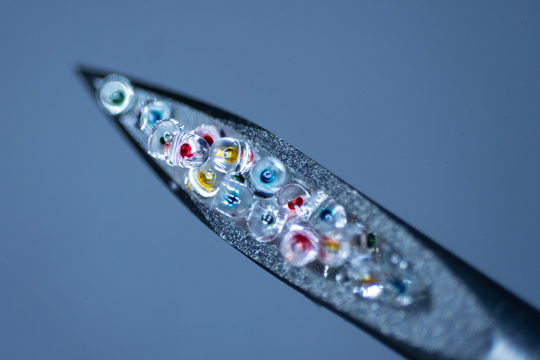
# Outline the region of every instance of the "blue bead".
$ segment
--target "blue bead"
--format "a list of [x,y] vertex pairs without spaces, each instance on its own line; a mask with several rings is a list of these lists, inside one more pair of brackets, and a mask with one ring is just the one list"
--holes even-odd
[[154,123],[159,120],[161,120],[161,113],[158,111],[153,110],[155,111],[150,111],[151,117],[151,121],[155,122]]
[[333,216],[332,211],[328,209],[324,209],[320,214],[321,219],[326,222],[332,222],[333,218]]
[[277,206],[274,201],[264,200],[259,200],[254,203],[247,219],[247,225],[250,232],[259,242],[268,242],[274,240],[282,230],[284,226],[288,212],[288,210],[282,207]]
[[138,127],[149,135],[156,123],[161,120],[170,119],[171,112],[171,108],[169,104],[163,101],[154,100],[146,104],[141,110],[140,118]]
[[251,187],[258,193],[269,195],[273,194],[279,190],[283,186],[287,179],[287,172],[285,167],[282,162],[275,158],[271,157],[266,157],[255,163],[249,174]]
[[262,214],[260,218],[261,223],[263,223],[265,225],[271,225],[274,221],[274,219],[272,215],[268,214]]
[[406,291],[406,285],[402,280],[396,279],[392,281],[392,285],[393,285],[395,289],[398,294],[404,294]]
[[347,223],[347,216],[345,210],[343,206],[338,204],[333,200],[329,200],[320,207],[313,215],[310,220],[310,221],[318,230],[323,232],[331,230],[335,228],[343,228]]
[[229,193],[224,196],[224,204],[230,207],[232,207],[240,203],[240,200],[238,196],[240,194],[236,193]]
[[250,209],[253,203],[253,193],[245,186],[233,180],[229,180],[222,183],[221,184],[217,194],[212,203],[212,208],[226,216],[234,218],[242,218],[248,215]]
[[261,174],[260,177],[262,182],[266,184],[269,184],[273,182],[275,178],[275,173],[269,169],[265,169]]

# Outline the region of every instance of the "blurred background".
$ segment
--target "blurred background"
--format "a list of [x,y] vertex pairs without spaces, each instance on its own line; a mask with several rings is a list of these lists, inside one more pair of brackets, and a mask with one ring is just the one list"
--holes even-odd
[[230,1],[153,2],[108,0],[87,2],[49,1],[45,2],[5,1],[0,5],[2,140],[0,144],[0,359],[402,359],[397,354],[343,320],[316,305],[264,272],[209,231],[170,194],[99,110],[75,71],[78,63],[111,69],[195,96],[251,120],[273,132],[539,309],[540,199],[540,4],[536,2],[420,2]]

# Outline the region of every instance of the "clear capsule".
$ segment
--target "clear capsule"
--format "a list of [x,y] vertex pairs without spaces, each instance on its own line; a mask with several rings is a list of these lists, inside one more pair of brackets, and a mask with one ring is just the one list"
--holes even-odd
[[320,237],[320,242],[319,259],[326,265],[330,267],[338,267],[344,264],[350,256],[352,249],[351,242],[351,238],[346,230],[336,229],[327,233],[326,233]]
[[250,183],[254,190],[266,194],[272,194],[278,191],[286,181],[287,173],[285,166],[281,161],[273,157],[268,157],[262,159],[254,164],[254,165],[250,171]]
[[259,242],[268,242],[274,240],[282,230],[284,226],[288,211],[284,208],[276,205],[273,202],[265,200],[258,200],[254,203],[247,220],[247,225],[250,232]]
[[343,228],[347,223],[347,218],[345,210],[343,206],[338,204],[334,200],[330,200],[316,211],[314,212],[312,217],[310,221],[314,224],[314,226],[322,231],[326,231],[335,228]]
[[293,224],[284,235],[280,246],[280,250],[283,257],[287,262],[294,266],[303,266],[313,261],[317,258],[319,250],[319,240],[315,232],[308,227],[298,224]]
[[129,111],[134,103],[134,91],[128,79],[119,75],[109,75],[102,80],[102,84],[97,91],[97,99],[99,104],[112,115],[117,115]]
[[191,132],[205,139],[210,147],[218,140],[221,138],[220,134],[218,130],[215,126],[211,125],[201,125],[196,128]]
[[245,142],[237,139],[225,137],[218,140],[212,145],[210,157],[216,169],[221,172],[236,175],[240,175],[248,171],[253,164],[253,152],[251,146]]
[[163,101],[151,101],[142,108],[139,123],[139,128],[146,133],[149,134],[151,133],[153,128],[157,122],[166,119],[170,119],[171,115],[171,109],[169,104]]
[[175,133],[181,130],[180,124],[175,120],[164,120],[156,122],[150,135],[148,141],[148,153],[155,158],[165,160],[165,147],[168,141],[173,135]]
[[205,164],[198,168],[194,168],[190,169],[187,175],[187,184],[189,188],[196,193],[201,196],[207,198],[215,196],[218,191],[219,187],[224,176],[224,174],[219,172],[215,170],[213,166],[210,162],[206,162]]
[[177,131],[167,141],[164,147],[165,157],[168,164],[172,166],[178,166],[186,168],[193,168],[201,166],[207,161],[209,154],[209,148],[208,143],[204,139],[197,135],[188,133],[181,131]]
[[230,179],[224,181],[220,186],[218,191],[212,202],[212,208],[225,215],[236,219],[241,218],[247,215],[253,203],[253,194],[251,190],[244,185],[234,180]]

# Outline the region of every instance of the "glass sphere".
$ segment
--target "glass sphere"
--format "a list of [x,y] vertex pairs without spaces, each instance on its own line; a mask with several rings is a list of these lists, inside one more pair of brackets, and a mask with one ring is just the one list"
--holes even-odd
[[236,218],[241,218],[247,215],[253,203],[253,194],[250,189],[236,181],[231,179],[225,181],[221,184],[217,193],[212,202],[212,208],[229,217]]
[[279,191],[276,198],[276,201],[279,206],[287,207],[289,210],[293,211],[302,207],[307,199],[310,197],[306,189],[300,185],[295,183],[289,183],[291,184],[284,185]]
[[330,267],[338,267],[342,265],[346,262],[352,251],[351,238],[346,232],[340,229],[336,229],[325,234],[320,237],[320,242],[319,259],[326,265]]
[[307,221],[312,213],[313,209],[317,207],[320,201],[320,195],[318,191],[312,197],[304,187],[296,183],[291,183],[283,186],[278,192],[275,200],[279,206],[286,207],[289,211],[288,220],[299,218],[303,221]]
[[318,230],[324,231],[331,230],[335,228],[343,228],[347,223],[347,218],[345,210],[343,206],[338,204],[334,200],[330,200],[316,211],[313,214],[310,221]]
[[191,168],[187,176],[188,186],[192,191],[203,197],[207,198],[215,196],[218,191],[219,187],[224,176],[224,174],[217,171],[210,162],[206,162],[205,164],[198,168]]
[[153,128],[157,122],[166,119],[170,119],[171,111],[169,104],[163,101],[152,101],[144,106],[141,111],[139,126],[141,130],[148,134],[150,134]]
[[317,258],[319,250],[319,240],[315,232],[308,227],[298,224],[293,224],[284,235],[280,246],[280,250],[283,257],[287,262],[294,266],[303,266],[313,261]]
[[382,300],[386,301],[390,301],[400,306],[407,306],[415,302],[421,301],[427,295],[427,285],[421,274],[413,270],[411,266],[403,257],[387,244],[381,244],[382,255],[379,260],[382,271],[387,277],[383,281],[378,281],[385,286],[381,296]]
[[210,157],[216,169],[221,172],[236,175],[240,175],[248,171],[251,167],[253,163],[253,152],[250,145],[243,141],[232,138],[225,137],[218,140],[212,145]]
[[134,105],[134,90],[127,78],[117,75],[109,75],[102,80],[102,84],[97,91],[98,103],[112,115],[116,115],[127,112]]
[[208,144],[204,139],[197,135],[186,133],[182,131],[177,131],[167,141],[164,148],[165,158],[168,164],[174,166],[178,166],[186,168],[193,168],[201,166],[207,161],[209,154],[209,148]]
[[180,124],[175,120],[166,120],[158,121],[153,128],[148,140],[148,153],[155,158],[165,160],[165,146],[167,142],[173,135],[175,133],[181,130]]
[[257,200],[254,204],[247,220],[247,225],[250,232],[259,242],[268,242],[274,240],[282,230],[284,226],[288,211],[284,208],[278,206],[271,201],[263,200]]
[[352,253],[348,262],[347,273],[348,278],[366,286],[372,285],[376,283],[381,284],[387,281],[388,276],[388,272],[384,270],[381,262],[369,251],[357,251]]
[[221,139],[220,138],[220,134],[218,130],[215,126],[211,125],[201,125],[193,130],[192,133],[197,135],[201,137],[206,140],[210,148],[217,140]]
[[273,194],[279,190],[286,180],[287,176],[287,172],[285,167],[281,161],[273,157],[268,157],[262,159],[256,163],[254,165],[250,171],[250,181],[251,185],[255,191],[258,191],[264,194]]

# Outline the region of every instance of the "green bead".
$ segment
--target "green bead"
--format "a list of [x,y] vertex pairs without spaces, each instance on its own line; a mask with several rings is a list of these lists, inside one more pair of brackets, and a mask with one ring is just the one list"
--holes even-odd
[[241,175],[236,175],[232,177],[233,179],[234,180],[240,183],[244,183],[245,182],[245,178]]
[[110,94],[109,98],[111,102],[112,103],[116,105],[121,105],[125,100],[125,95],[122,91],[118,90],[116,90]]
[[376,244],[376,237],[373,233],[369,233],[367,237],[367,244],[368,248],[373,248]]

